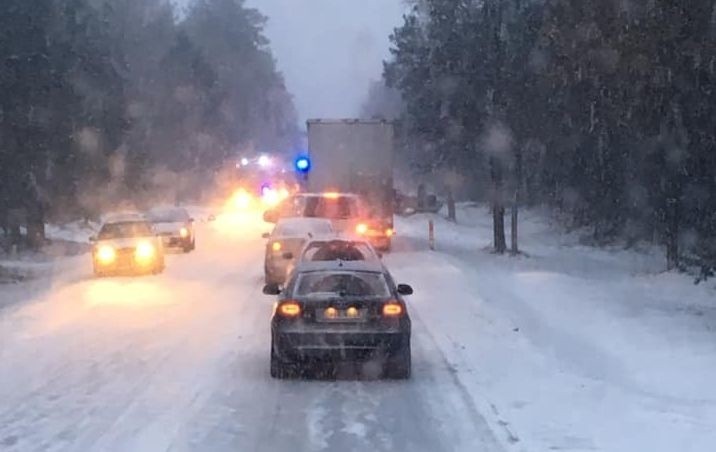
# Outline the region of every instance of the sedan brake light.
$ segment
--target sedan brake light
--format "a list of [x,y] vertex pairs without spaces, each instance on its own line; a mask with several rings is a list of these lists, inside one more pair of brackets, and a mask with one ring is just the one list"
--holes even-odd
[[294,301],[285,301],[278,305],[277,309],[277,313],[283,317],[294,318],[300,315],[302,310],[300,304]]
[[386,303],[383,307],[382,312],[384,317],[398,317],[402,315],[404,311],[402,305],[399,303],[393,301]]

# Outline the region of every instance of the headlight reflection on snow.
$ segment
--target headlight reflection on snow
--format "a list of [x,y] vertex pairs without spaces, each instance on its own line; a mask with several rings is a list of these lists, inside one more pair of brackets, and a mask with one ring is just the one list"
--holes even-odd
[[172,304],[176,302],[169,291],[159,283],[152,281],[144,281],[139,279],[128,281],[106,279],[93,281],[86,290],[84,296],[85,303],[90,306],[112,306],[147,307]]

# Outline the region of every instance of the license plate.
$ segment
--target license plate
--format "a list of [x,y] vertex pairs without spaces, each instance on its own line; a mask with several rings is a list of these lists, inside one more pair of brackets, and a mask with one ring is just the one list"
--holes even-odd
[[366,320],[366,313],[365,309],[352,308],[352,312],[350,307],[346,309],[328,308],[317,312],[317,320],[323,322],[361,322]]

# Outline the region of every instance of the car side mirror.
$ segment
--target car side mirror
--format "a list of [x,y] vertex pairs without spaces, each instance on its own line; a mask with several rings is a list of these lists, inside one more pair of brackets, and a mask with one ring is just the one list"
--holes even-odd
[[278,214],[276,211],[272,210],[266,210],[263,215],[263,219],[265,222],[272,223],[276,223],[278,219]]
[[278,284],[266,284],[263,288],[263,294],[268,295],[278,295],[282,292]]
[[90,236],[88,240],[89,240],[90,243],[95,243],[97,241],[97,237],[95,236]]
[[294,257],[293,253],[291,252],[284,252],[282,256],[284,259],[289,260],[293,259]]
[[270,238],[270,233],[266,232],[261,235],[261,236],[263,239],[267,239]]
[[411,295],[414,293],[413,289],[410,285],[404,284],[398,284],[397,289],[398,294],[403,295]]

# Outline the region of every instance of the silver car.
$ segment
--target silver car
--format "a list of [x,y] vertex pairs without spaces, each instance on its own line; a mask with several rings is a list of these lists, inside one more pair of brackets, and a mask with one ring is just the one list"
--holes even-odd
[[305,241],[314,236],[323,236],[333,233],[333,227],[330,220],[321,218],[285,218],[278,221],[272,232],[263,235],[268,241],[266,245],[265,260],[265,279],[267,284],[280,284],[285,281],[288,270],[303,248]]

